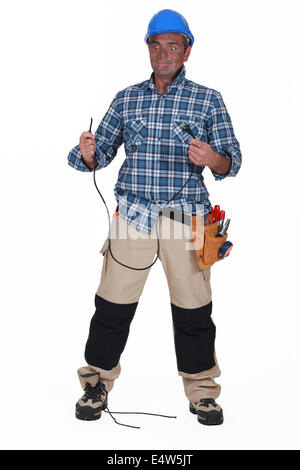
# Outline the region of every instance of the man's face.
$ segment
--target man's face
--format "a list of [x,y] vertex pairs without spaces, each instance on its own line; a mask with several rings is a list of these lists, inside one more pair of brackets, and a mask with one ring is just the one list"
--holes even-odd
[[152,36],[148,44],[151,65],[155,75],[160,78],[170,78],[174,77],[177,71],[182,67],[183,63],[187,61],[191,51],[191,46],[188,47],[185,53],[184,50],[184,40],[182,35],[178,33],[165,33]]

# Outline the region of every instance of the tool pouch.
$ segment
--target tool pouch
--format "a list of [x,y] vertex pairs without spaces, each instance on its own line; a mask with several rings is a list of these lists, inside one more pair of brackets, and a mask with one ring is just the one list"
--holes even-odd
[[217,261],[224,259],[223,257],[219,257],[218,253],[220,248],[227,239],[228,235],[227,233],[222,237],[217,237],[218,229],[218,223],[216,222],[205,225],[201,224],[197,219],[197,216],[192,216],[192,222],[193,240],[195,243],[195,252],[197,260],[201,270],[204,270],[209,268]]

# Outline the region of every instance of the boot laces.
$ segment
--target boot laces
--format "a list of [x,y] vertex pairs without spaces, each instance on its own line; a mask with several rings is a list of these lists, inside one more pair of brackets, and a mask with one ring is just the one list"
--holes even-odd
[[112,412],[109,410],[107,404],[106,406],[103,410],[108,413],[115,422],[116,424],[124,426],[133,428],[140,429],[140,427],[138,426],[129,425],[121,423],[118,422],[113,415],[114,414],[142,414],[146,415],[162,417],[169,418],[177,418],[177,416],[171,416],[153,413],[143,412],[118,412],[114,411]]
[[210,398],[203,398],[198,401],[194,403],[196,404],[194,405],[200,404],[202,406],[209,407],[210,404],[214,406],[215,407],[218,405],[216,404],[214,399]]
[[[112,414],[140,414],[156,416],[168,418],[178,418],[175,416],[171,416],[159,414],[144,412],[115,412],[117,411],[111,412],[107,405],[107,399],[105,402],[101,397],[102,395],[107,396],[108,393],[104,384],[99,379],[97,383],[93,388],[88,381],[86,384],[85,393],[83,400],[85,403],[88,399],[92,399],[94,402],[100,399],[100,400],[104,402],[103,407],[102,406],[103,411],[108,413],[115,422],[116,424],[137,429],[141,428],[138,426],[129,425],[118,422]],[[99,378],[101,374],[97,373],[97,374],[92,373],[88,374],[82,375],[82,377],[90,377],[93,375],[98,375]]]
[[86,385],[84,398],[82,399],[85,403],[86,402],[91,398],[93,403],[100,400],[103,401],[101,397],[103,394],[105,397],[105,386],[102,382],[98,381],[96,385],[93,388],[88,382]]

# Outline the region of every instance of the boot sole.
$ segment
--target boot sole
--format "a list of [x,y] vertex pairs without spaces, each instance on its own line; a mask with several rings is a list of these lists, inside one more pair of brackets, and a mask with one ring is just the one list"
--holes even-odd
[[204,412],[198,411],[190,404],[190,408],[189,409],[192,414],[197,414],[197,416],[198,422],[204,425],[218,425],[222,424],[224,420],[223,413],[215,410],[212,410],[208,412]]
[[105,409],[106,405],[97,408],[93,408],[88,406],[81,407],[80,405],[76,404],[76,410],[75,414],[76,418],[81,420],[90,421],[97,420],[101,418],[102,410]]

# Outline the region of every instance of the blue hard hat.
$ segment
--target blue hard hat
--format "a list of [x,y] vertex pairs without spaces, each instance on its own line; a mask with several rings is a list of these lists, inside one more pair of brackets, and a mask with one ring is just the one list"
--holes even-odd
[[155,14],[150,21],[148,26],[148,30],[145,39],[146,44],[148,40],[152,35],[167,33],[180,33],[189,37],[190,41],[190,46],[192,46],[194,41],[194,37],[191,32],[189,28],[188,24],[184,17],[179,13],[173,10],[168,9],[164,9]]

